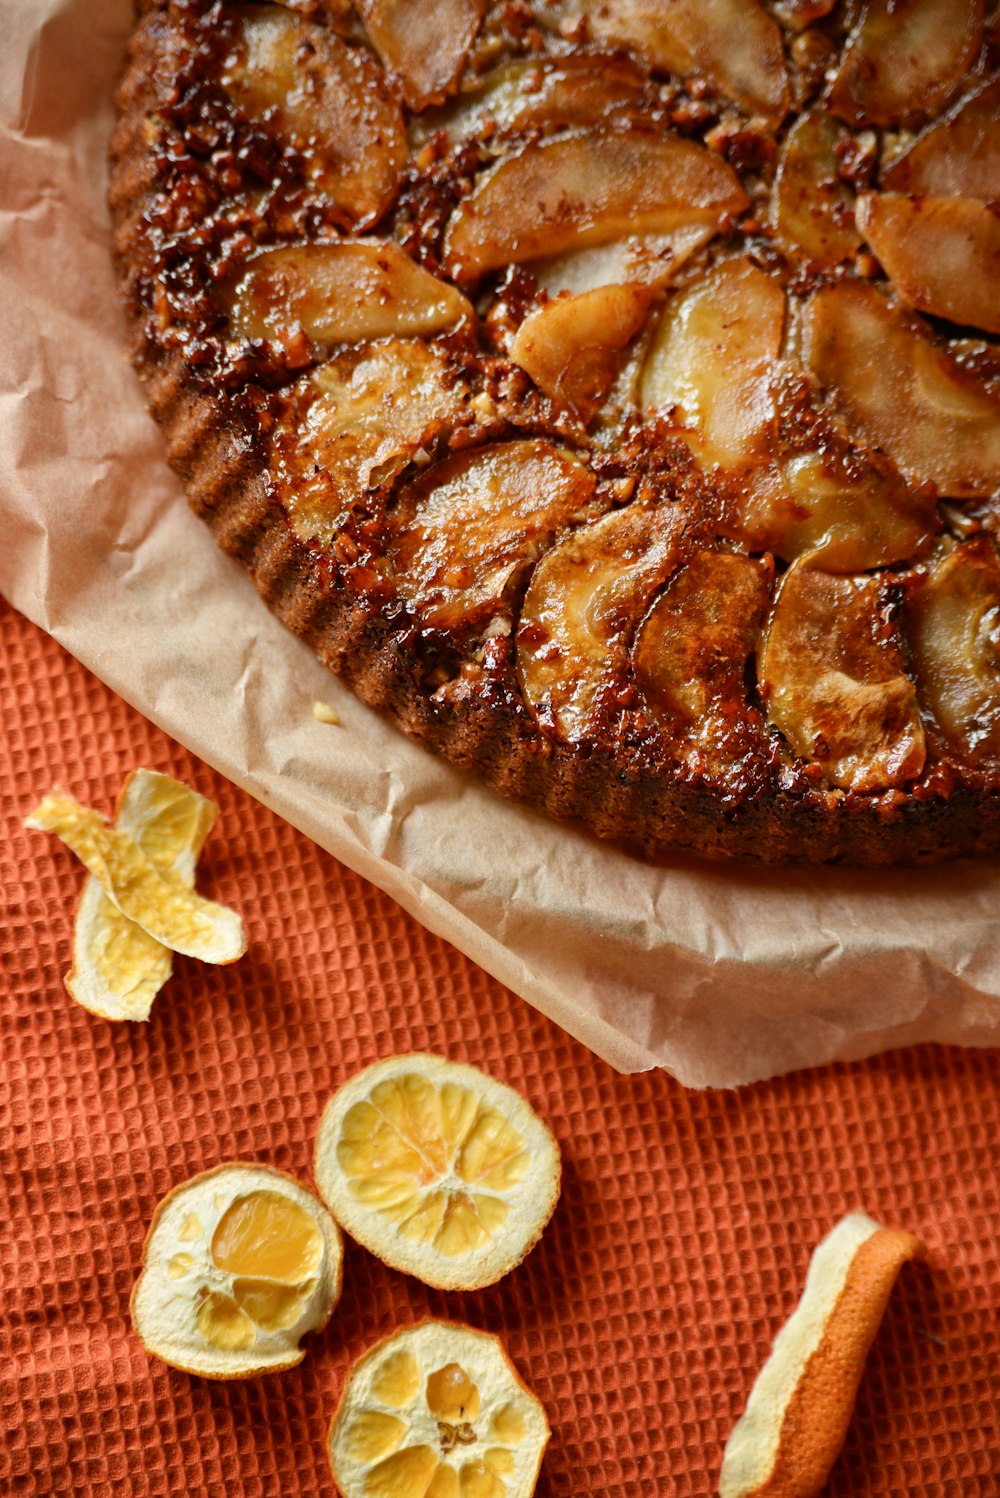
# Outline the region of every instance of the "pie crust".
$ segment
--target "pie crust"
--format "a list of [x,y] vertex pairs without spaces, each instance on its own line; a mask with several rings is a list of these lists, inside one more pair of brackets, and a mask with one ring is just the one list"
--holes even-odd
[[668,8],[643,0],[307,0],[294,4],[156,0],[143,6],[130,42],[111,154],[110,204],[132,356],[191,502],[277,614],[365,701],[491,787],[651,856],[675,849],[773,862],[932,860],[1000,848],[1000,295],[1000,40],[978,1],[674,0]]

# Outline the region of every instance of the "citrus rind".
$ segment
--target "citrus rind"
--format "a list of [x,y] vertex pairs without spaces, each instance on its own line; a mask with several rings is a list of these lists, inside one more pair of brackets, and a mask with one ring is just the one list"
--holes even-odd
[[545,1409],[519,1376],[500,1339],[462,1324],[428,1320],[399,1331],[364,1353],[349,1374],[329,1431],[328,1452],[334,1479],[344,1498],[531,1498],[550,1431]]
[[473,1067],[432,1055],[414,1053],[389,1058],[364,1069],[337,1092],[324,1110],[316,1145],[315,1178],[321,1196],[345,1231],[386,1263],[440,1289],[477,1289],[493,1284],[520,1262],[539,1239],[554,1210],[560,1187],[560,1152],[548,1128],[517,1092]]
[[[158,1206],[145,1241],[142,1270],[131,1297],[132,1325],[147,1351],[172,1367],[212,1379],[246,1378],[295,1366],[305,1355],[299,1339],[324,1327],[341,1294],[343,1246],[339,1228],[315,1196],[292,1177],[266,1166],[229,1162],[174,1187]],[[265,1224],[277,1221],[279,1232],[253,1239],[253,1213]]]

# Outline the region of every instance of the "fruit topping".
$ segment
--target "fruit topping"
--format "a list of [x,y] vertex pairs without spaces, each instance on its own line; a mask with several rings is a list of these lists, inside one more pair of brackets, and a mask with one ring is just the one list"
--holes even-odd
[[326,352],[338,345],[392,336],[420,335],[431,336],[473,316],[471,305],[457,289],[420,268],[395,242],[368,240],[290,246],[267,251],[252,260],[226,294],[232,335],[243,339],[284,341],[301,328],[315,347]]
[[476,1289],[492,1284],[515,1267],[538,1241],[555,1207],[561,1182],[558,1148],[544,1123],[518,1093],[475,1068],[431,1055],[417,1053],[391,1057],[359,1072],[334,1095],[324,1110],[316,1145],[315,1177],[321,1195],[345,1230],[386,1263],[441,1289]]
[[395,194],[408,151],[402,111],[374,61],[363,49],[345,44],[329,27],[312,22],[285,8],[229,5],[224,13],[234,22],[235,41],[222,80],[233,101],[275,134],[283,146],[298,156],[307,182],[335,206],[337,216],[353,226],[366,226],[379,218]]
[[1000,485],[1000,400],[975,373],[959,364],[917,317],[890,306],[875,286],[847,281],[817,291],[804,311],[804,353],[811,371],[860,437],[883,448],[902,473],[914,484],[933,483],[941,496],[961,498],[991,495]]
[[769,436],[774,417],[773,379],[782,343],[787,303],[782,286],[743,257],[718,264],[686,291],[670,300],[652,341],[641,379],[641,403],[670,414],[703,467],[739,470],[764,461],[769,454]]
[[610,285],[632,284],[657,289],[669,283],[684,263],[716,234],[719,223],[707,220],[695,209],[689,222],[681,221],[667,233],[628,237],[532,262],[529,268],[539,288],[553,298],[563,291],[576,295]]
[[336,1485],[345,1498],[531,1498],[550,1430],[544,1409],[518,1376],[499,1338],[460,1324],[426,1321],[399,1331],[364,1354],[351,1369],[329,1433],[328,1453]]
[[598,40],[631,47],[655,68],[685,77],[700,75],[708,79],[724,97],[732,99],[751,114],[759,114],[776,126],[788,110],[788,81],[779,27],[757,0],[669,0],[583,0],[592,33]]
[[815,267],[830,268],[852,257],[861,241],[854,224],[852,194],[838,173],[837,148],[849,139],[845,130],[832,116],[818,109],[800,116],[787,135],[781,150],[772,203],[773,222],[780,244],[790,253],[802,256]]
[[985,203],[997,201],[1000,192],[1000,76],[980,86],[944,118],[928,126],[881,175],[882,185],[889,190],[912,194],[966,196]]
[[534,142],[496,164],[478,180],[472,194],[459,204],[450,221],[445,241],[445,262],[458,279],[472,280],[489,270],[634,236],[666,232],[695,220],[717,227],[725,215],[741,212],[748,202],[736,175],[716,154],[675,134],[631,130],[588,132]]
[[921,698],[948,749],[974,764],[993,767],[1000,763],[1000,561],[993,541],[984,536],[965,542],[935,563],[908,610],[909,639]]
[[330,545],[351,509],[371,490],[392,480],[410,461],[426,459],[428,446],[461,422],[468,399],[444,353],[418,340],[394,339],[341,353],[303,378],[290,394],[287,417],[276,426],[271,443],[271,470],[282,482],[283,497],[295,531],[303,539]]
[[546,303],[523,321],[509,347],[509,357],[529,374],[541,391],[568,407],[588,421],[606,397],[617,374],[627,345],[643,325],[652,294],[646,287],[630,285],[606,285],[576,296],[564,295]]
[[745,673],[748,659],[755,649],[769,599],[773,566],[738,553],[703,550],[696,553],[675,575],[654,602],[639,631],[632,654],[633,671],[646,705],[674,737],[695,739],[709,749],[720,742],[719,730],[747,712]]
[[388,71],[399,79],[406,102],[418,109],[447,90],[465,62],[483,17],[486,0],[356,0],[358,10],[379,57]]
[[857,225],[876,254],[902,300],[910,306],[945,319],[1000,334],[1000,210],[972,199],[958,196],[911,198],[898,192],[862,195],[857,206]]
[[980,45],[983,28],[983,0],[865,0],[849,38],[839,68],[829,89],[828,102],[831,111],[850,125],[874,124],[889,125],[920,116],[946,97],[964,73]]
[[901,650],[893,628],[886,620],[886,583],[869,576],[831,576],[797,561],[783,577],[765,634],[759,669],[760,690],[771,722],[780,730],[795,754],[818,765],[833,784],[855,791],[875,791],[902,784],[919,774],[924,764],[925,742],[913,684],[903,671]]
[[402,491],[393,515],[397,529],[392,551],[397,585],[423,624],[446,630],[482,628],[498,615],[511,613],[512,595],[534,561],[570,521],[584,513],[594,496],[594,479],[586,467],[567,452],[544,440],[524,440],[497,444],[453,455],[435,466]]
[[517,642],[518,671],[521,687],[544,729],[572,742],[583,738],[592,730],[601,707],[623,691],[628,675],[628,657],[635,629],[656,592],[675,568],[684,512],[672,504],[637,501],[627,508],[613,512],[571,534],[543,557],[534,572],[522,606]]

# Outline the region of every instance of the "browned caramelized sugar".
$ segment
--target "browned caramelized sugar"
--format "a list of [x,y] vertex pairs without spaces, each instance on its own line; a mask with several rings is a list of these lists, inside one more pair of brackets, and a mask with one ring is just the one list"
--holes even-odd
[[369,701],[489,784],[652,853],[671,848],[773,860],[888,862],[1000,847],[1000,564],[995,543],[999,473],[1000,106],[995,38],[978,1],[676,0],[669,13],[642,0],[446,0],[321,0],[305,5],[153,0],[132,41],[112,153],[111,203],[134,356],[193,502],[279,614]]

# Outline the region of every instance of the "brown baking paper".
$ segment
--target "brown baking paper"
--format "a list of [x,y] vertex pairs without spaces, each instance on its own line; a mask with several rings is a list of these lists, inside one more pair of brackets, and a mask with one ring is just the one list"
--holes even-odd
[[[622,1071],[662,1065],[688,1086],[731,1086],[836,1058],[858,1058],[900,1044],[934,1040],[969,1045],[1000,1043],[1000,869],[995,861],[961,862],[930,871],[775,871],[673,859],[655,868],[502,799],[428,754],[352,697],[267,611],[250,583],[187,508],[135,378],[122,356],[123,328],[109,259],[104,154],[112,117],[110,101],[131,19],[128,0],[6,0],[0,80],[3,116],[0,146],[0,590],[141,712],[400,902],[404,907]],[[333,704],[343,726],[322,725],[311,716],[314,698]]]

